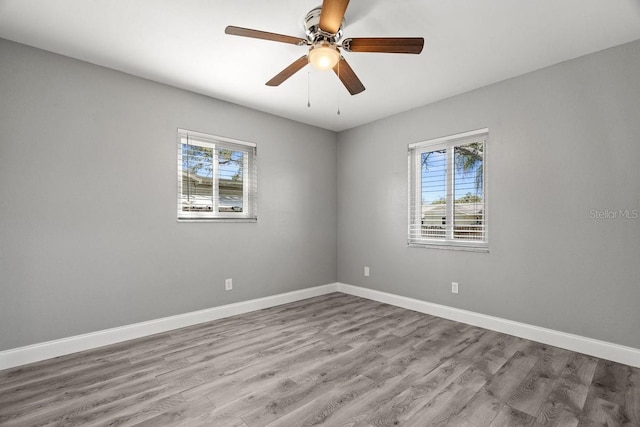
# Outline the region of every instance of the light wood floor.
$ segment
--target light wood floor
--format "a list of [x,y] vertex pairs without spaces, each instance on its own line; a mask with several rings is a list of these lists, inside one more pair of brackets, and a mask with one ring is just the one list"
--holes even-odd
[[347,295],[336,293],[12,369],[0,371],[0,426],[176,425],[225,427],[280,426],[462,426],[640,426],[640,369]]

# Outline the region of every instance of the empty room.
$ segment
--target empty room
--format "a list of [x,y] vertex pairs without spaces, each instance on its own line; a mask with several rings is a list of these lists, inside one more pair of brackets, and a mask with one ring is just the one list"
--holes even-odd
[[640,426],[640,0],[404,0],[292,0],[223,2],[218,0],[0,0],[0,426],[213,426],[217,427],[380,426]]

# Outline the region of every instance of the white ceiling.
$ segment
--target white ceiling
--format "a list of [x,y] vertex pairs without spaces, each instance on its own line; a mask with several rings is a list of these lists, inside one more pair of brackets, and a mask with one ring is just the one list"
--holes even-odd
[[[308,66],[278,87],[267,87],[264,83],[304,53],[304,47],[223,34],[225,26],[234,25],[305,38],[302,19],[308,11],[321,4],[320,0],[0,0],[0,37],[15,41],[302,122],[337,131],[350,128],[553,64],[640,38],[640,0],[351,0],[345,18],[345,37],[380,37],[421,36],[425,38],[425,47],[421,55],[366,53],[344,53],[345,57],[366,87],[366,92],[350,96],[333,73],[316,71]],[[312,107],[307,107],[308,88]]]

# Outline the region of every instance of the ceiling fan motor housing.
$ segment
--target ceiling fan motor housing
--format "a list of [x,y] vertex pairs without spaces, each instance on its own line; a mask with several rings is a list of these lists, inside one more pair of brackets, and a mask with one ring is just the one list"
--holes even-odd
[[305,31],[308,41],[312,44],[323,42],[327,42],[334,45],[338,43],[343,34],[344,20],[341,23],[339,30],[334,34],[328,33],[320,29],[319,25],[322,8],[321,7],[317,7],[308,12],[304,20],[304,25]]

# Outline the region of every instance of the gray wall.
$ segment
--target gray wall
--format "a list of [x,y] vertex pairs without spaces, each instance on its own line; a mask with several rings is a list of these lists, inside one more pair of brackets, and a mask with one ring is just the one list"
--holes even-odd
[[[328,283],[336,282],[336,134],[0,39],[0,350],[6,349]],[[179,127],[258,143],[259,200],[259,223],[176,223],[176,131]],[[224,292],[224,278],[234,278],[234,291]]]
[[[638,113],[640,94],[640,41],[584,57],[338,134],[293,122],[0,39],[0,350],[328,283],[334,280],[640,348],[640,219],[592,219],[591,210],[640,209],[640,123]],[[489,126],[488,166],[490,249],[488,254],[407,247],[407,143]],[[180,127],[259,143],[259,222],[255,224],[187,224],[175,222],[176,130]],[[223,292],[223,279],[234,278],[234,291]],[[460,282],[460,295],[450,294],[450,281]],[[371,266],[371,277],[363,278],[363,266]]]
[[[573,60],[341,133],[338,144],[338,281],[612,342],[640,348],[640,218],[592,219],[592,210],[640,209],[640,41],[635,42]],[[407,147],[409,143],[485,127],[489,127],[488,164],[489,232],[490,254],[407,247]],[[450,294],[452,280],[460,282],[460,294]],[[371,267],[371,277],[363,277],[363,266]]]

